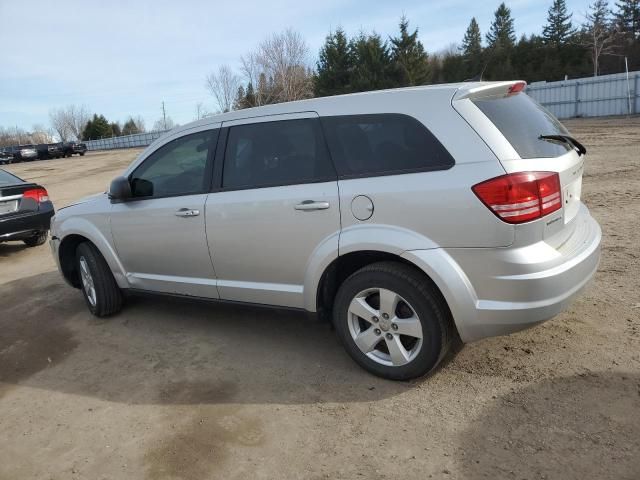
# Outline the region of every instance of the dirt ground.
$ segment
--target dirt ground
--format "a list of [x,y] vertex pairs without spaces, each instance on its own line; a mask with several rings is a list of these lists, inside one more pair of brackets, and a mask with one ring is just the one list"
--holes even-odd
[[[172,479],[387,478],[640,479],[640,117],[570,121],[569,128],[589,147],[583,189],[584,200],[603,228],[603,258],[595,280],[567,312],[532,330],[464,346],[431,377],[412,382],[388,382],[366,374],[347,357],[329,326],[303,314],[152,298],[132,298],[119,316],[99,321],[90,316],[79,292],[65,285],[56,270],[47,245],[30,250],[19,244],[0,244],[0,479]],[[130,150],[9,166],[11,172],[46,185],[57,207],[103,189],[139,152]]]

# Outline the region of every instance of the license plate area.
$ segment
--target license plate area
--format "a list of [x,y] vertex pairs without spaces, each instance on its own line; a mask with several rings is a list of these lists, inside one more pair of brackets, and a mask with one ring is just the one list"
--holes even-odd
[[565,224],[570,222],[578,213],[580,204],[582,183],[582,176],[581,176],[563,188],[563,200],[565,216]]
[[4,202],[0,201],[0,215],[2,215],[15,212],[17,210],[18,206],[18,200],[15,200],[11,201],[6,201]]

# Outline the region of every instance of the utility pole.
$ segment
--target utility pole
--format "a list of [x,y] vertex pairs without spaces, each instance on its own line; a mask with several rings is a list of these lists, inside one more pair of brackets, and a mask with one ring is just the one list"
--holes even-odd
[[166,122],[166,118],[165,103],[166,102],[162,101],[163,120],[164,131],[165,130],[167,129]]

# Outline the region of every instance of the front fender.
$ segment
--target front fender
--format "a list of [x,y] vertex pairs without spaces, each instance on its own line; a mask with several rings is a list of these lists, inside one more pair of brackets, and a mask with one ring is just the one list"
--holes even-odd
[[126,276],[126,272],[115,251],[112,245],[110,229],[108,223],[108,219],[103,216],[97,216],[93,222],[83,217],[73,216],[56,222],[55,229],[55,235],[60,241],[61,246],[64,243],[65,239],[72,235],[78,235],[86,238],[93,243],[100,252],[109,266],[119,287],[128,289],[129,285]]

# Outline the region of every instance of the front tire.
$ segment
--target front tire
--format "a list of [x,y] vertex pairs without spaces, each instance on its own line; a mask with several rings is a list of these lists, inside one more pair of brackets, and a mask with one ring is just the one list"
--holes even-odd
[[76,265],[84,297],[88,307],[92,314],[98,317],[105,317],[116,313],[120,311],[122,307],[122,294],[118,286],[108,265],[96,247],[90,243],[86,242],[80,244],[76,251]]
[[449,350],[453,336],[452,319],[446,303],[433,283],[422,273],[413,267],[396,262],[379,262],[362,268],[346,279],[339,288],[334,305],[334,323],[338,334],[347,352],[361,367],[377,376],[393,380],[406,380],[422,376],[434,369]]

